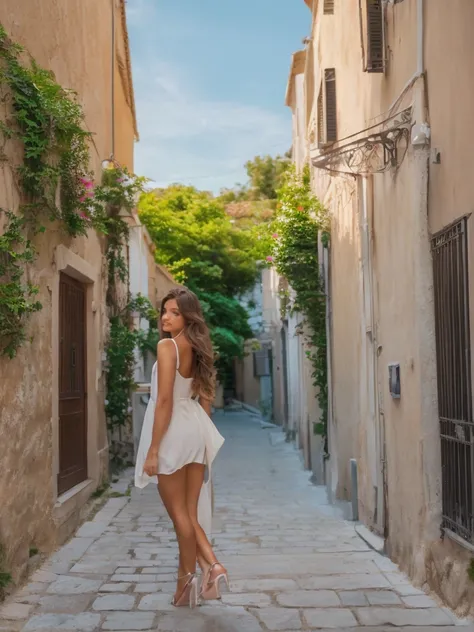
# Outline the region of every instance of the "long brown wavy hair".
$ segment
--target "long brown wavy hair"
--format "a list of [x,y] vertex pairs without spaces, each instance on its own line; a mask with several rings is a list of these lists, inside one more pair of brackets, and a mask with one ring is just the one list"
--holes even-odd
[[166,303],[170,300],[176,300],[179,310],[185,321],[185,336],[191,344],[193,349],[193,363],[192,372],[193,378],[192,389],[194,394],[212,400],[215,394],[215,379],[214,354],[208,327],[205,321],[199,300],[193,292],[187,288],[180,287],[171,290],[162,300],[160,314],[161,338],[170,338],[170,334],[162,330],[162,319]]

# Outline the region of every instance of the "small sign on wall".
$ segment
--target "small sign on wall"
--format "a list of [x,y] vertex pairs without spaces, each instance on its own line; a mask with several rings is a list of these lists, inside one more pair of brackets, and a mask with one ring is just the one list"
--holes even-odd
[[400,367],[400,364],[396,363],[388,364],[389,374],[389,388],[391,397],[395,399],[400,399],[401,395]]

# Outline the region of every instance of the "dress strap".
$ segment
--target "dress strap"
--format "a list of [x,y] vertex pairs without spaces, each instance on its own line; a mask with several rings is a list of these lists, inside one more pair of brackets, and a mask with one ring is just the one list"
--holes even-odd
[[177,344],[174,338],[170,338],[174,344],[176,349],[176,353],[177,361],[176,370],[179,371],[180,365],[180,360],[179,349]]

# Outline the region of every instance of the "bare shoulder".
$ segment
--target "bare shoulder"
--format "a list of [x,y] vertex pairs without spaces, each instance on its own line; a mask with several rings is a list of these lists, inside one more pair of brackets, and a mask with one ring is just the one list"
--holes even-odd
[[171,339],[163,339],[159,341],[157,348],[157,354],[159,359],[167,361],[174,359],[176,363],[176,351],[174,343]]
[[163,338],[159,340],[158,345],[158,350],[161,346],[161,348],[169,347],[170,348],[174,347],[174,344],[172,339],[170,338]]

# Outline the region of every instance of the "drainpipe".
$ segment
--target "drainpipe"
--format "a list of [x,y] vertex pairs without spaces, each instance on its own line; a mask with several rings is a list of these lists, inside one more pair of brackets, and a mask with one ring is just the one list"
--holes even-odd
[[424,70],[424,18],[423,14],[424,8],[424,0],[417,0],[417,75],[420,76],[423,74]]
[[111,31],[111,105],[111,131],[112,135],[111,142],[111,159],[115,158],[115,66],[116,46],[115,42],[116,38],[116,4],[115,0],[111,0],[112,10]]
[[[419,360],[420,381],[423,386],[420,393],[421,399],[421,410],[420,428],[423,448],[422,455],[423,489],[425,513],[421,533],[421,542],[426,545],[439,537],[439,525],[441,520],[440,489],[441,455],[438,425],[432,423],[438,416],[436,355],[432,257],[430,249],[429,212],[429,181],[430,173],[429,144],[431,133],[427,108],[426,85],[424,80],[419,82],[419,88],[417,92],[415,114],[419,136],[419,144],[415,133],[412,137],[415,157],[415,189],[418,196],[419,209],[415,219],[419,245],[415,253],[415,290],[417,297],[417,334],[419,349]],[[425,73],[424,46],[424,10],[428,5],[421,0],[417,0],[417,70],[423,77]],[[420,577],[425,576],[425,563],[424,554],[420,552],[415,562],[415,568]]]

